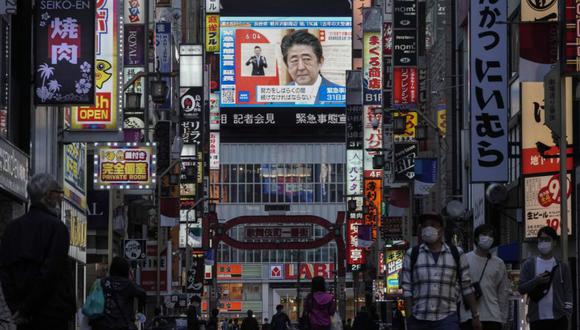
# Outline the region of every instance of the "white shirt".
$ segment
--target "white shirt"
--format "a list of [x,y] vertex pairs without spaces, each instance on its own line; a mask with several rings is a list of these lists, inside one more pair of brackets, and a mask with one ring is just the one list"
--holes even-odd
[[[510,287],[504,262],[500,258],[493,256],[488,260],[488,258],[479,256],[473,251],[466,254],[466,258],[468,262],[472,282],[476,282],[480,279],[484,266],[485,270],[481,279],[480,286],[483,294],[479,301],[480,320],[485,321],[505,323],[507,321],[509,305],[508,299],[510,291]],[[462,323],[472,318],[471,312],[465,312],[463,300],[460,314]],[[487,265],[485,268],[486,261],[488,261]]]
[[[539,314],[539,320],[554,319],[553,308],[553,286],[550,284],[550,288],[546,295],[538,302]],[[550,259],[546,260],[540,257],[536,257],[536,276],[543,273],[547,271],[551,272],[556,265],[556,261],[554,257]]]
[[[309,88],[308,89],[307,93],[308,97],[308,101],[298,102],[295,103],[298,104],[315,104],[316,99],[318,94],[318,91],[322,82],[322,78],[320,74],[319,73],[318,77],[313,85],[308,85],[310,86],[304,85]],[[296,84],[295,84],[295,85],[299,86]]]

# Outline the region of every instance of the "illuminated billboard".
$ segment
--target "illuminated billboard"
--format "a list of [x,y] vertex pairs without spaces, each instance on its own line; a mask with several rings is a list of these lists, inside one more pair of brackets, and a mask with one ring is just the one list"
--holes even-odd
[[220,44],[221,48],[220,61],[221,68],[220,85],[221,92],[220,107],[340,107],[345,105],[346,90],[345,86],[346,72],[351,66],[352,17],[322,17],[318,18],[306,17],[220,17]]
[[94,189],[108,189],[112,188],[127,189],[151,189],[156,183],[155,175],[156,171],[156,148],[148,143],[144,145],[139,145],[135,143],[124,145],[117,145],[117,143],[111,143],[101,146],[97,143],[94,158],[95,165],[94,184]]

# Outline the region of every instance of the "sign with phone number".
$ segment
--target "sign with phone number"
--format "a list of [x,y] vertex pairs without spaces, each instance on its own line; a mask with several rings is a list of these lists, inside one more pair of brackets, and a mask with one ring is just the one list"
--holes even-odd
[[[560,186],[559,174],[525,178],[525,238],[536,238],[538,230],[545,226],[549,226],[555,229],[560,236],[560,197],[561,193]],[[568,234],[571,234],[571,187],[571,177],[569,173],[567,176],[568,185],[567,190],[567,207]]]

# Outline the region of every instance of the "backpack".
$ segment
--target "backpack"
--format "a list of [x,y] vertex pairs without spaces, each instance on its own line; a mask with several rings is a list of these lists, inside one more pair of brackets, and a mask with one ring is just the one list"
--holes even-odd
[[105,307],[105,298],[103,290],[101,284],[101,280],[96,280],[91,289],[90,293],[85,302],[82,308],[82,313],[87,317],[92,320],[100,317],[103,315]]
[[[461,273],[460,254],[457,246],[453,245],[448,245],[449,248],[455,262],[456,268],[456,277],[461,289]],[[420,245],[412,247],[411,256],[411,264],[410,269],[411,279],[411,283],[413,282],[414,268],[418,258]]]

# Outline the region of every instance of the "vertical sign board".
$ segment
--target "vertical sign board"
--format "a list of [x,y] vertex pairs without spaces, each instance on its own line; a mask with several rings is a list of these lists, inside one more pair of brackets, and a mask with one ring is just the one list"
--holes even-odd
[[86,179],[87,175],[86,170],[87,169],[86,162],[86,144],[82,143],[72,143],[63,145],[64,158],[63,159],[64,163],[63,168],[64,176],[63,174],[64,182],[63,187],[64,193],[64,197],[77,207],[83,210],[87,208],[87,198]]
[[201,144],[202,135],[201,134],[203,122],[203,115],[202,111],[203,105],[203,87],[193,87],[189,88],[181,88],[180,103],[180,130],[182,139],[184,144]]
[[577,36],[580,36],[580,0],[560,0],[562,1],[566,1],[565,16],[566,23],[565,34],[565,38],[566,45],[565,52],[565,64],[564,71],[567,73],[576,73],[580,71],[580,38]]
[[95,1],[70,1],[68,6],[57,6],[53,0],[41,0],[36,2],[34,17],[35,21],[34,26],[35,61],[34,66],[35,78],[34,91],[34,102],[38,105],[54,105],[91,104],[95,102],[95,74],[94,70],[95,62]]
[[219,52],[220,48],[219,27],[219,15],[206,15],[206,52]]
[[[155,22],[155,37],[156,41],[155,48],[157,70],[163,73],[170,73],[172,70],[172,47],[171,26],[171,22]],[[171,93],[172,79],[168,77],[162,77],[162,80],[164,80],[169,88],[167,93],[165,102],[158,107],[162,109],[171,109]]]
[[[131,109],[125,108],[123,114],[123,128],[130,129],[141,129],[145,128],[145,123],[144,110],[143,106],[145,101],[145,96],[143,93],[144,77],[134,82],[132,89],[131,87],[127,91],[141,94],[141,108],[137,109]],[[141,72],[144,72],[144,67],[124,67],[124,77],[126,82],[132,79],[133,77]]]
[[206,0],[206,5],[205,9],[206,13],[209,13],[216,14],[220,12],[220,1],[218,0]]
[[346,263],[350,265],[364,265],[366,262],[366,256],[363,249],[358,246],[358,226],[363,224],[362,219],[356,219],[348,219],[346,223],[347,228],[346,245]]
[[0,15],[15,15],[17,12],[17,0],[4,0],[0,1]]
[[219,170],[220,168],[220,132],[210,132],[209,134],[209,138],[210,146],[209,144],[210,152],[210,170]]
[[417,69],[414,67],[395,67],[393,70],[393,107],[407,107],[411,105],[415,105],[417,102],[417,89],[418,85],[417,74]]
[[96,27],[95,31],[96,39],[96,48],[94,53],[96,57],[94,69],[95,81],[95,100],[94,105],[75,107],[71,107],[71,131],[116,131],[118,128],[118,120],[121,101],[118,95],[119,68],[118,63],[118,4],[117,0],[98,0],[96,7]]
[[150,0],[125,0],[124,6],[125,10],[124,11],[124,18],[125,24],[144,24],[145,2]]
[[127,67],[134,66],[141,67],[145,65],[145,58],[144,54],[145,44],[145,25],[141,24],[133,24],[129,25],[124,25],[124,66]]
[[78,261],[86,264],[87,233],[87,215],[86,210],[79,209],[67,200],[62,203],[63,208],[61,214],[62,220],[68,228],[70,235],[69,256]]
[[[544,226],[551,226],[560,236],[560,218],[561,220],[560,206],[561,200],[560,177],[559,174],[549,175],[534,177],[526,177],[524,180],[525,231],[525,238],[533,238],[537,237],[537,231]],[[570,173],[567,176],[567,207],[568,213],[567,217],[568,225],[568,234],[571,235],[572,221],[571,209],[572,211],[571,200],[572,184]]]
[[[347,149],[346,153],[347,155],[347,195],[353,196],[354,195],[361,196],[363,193],[363,149]],[[353,198],[348,198],[348,200],[354,199],[357,203],[357,207],[356,211],[362,211],[363,199],[360,197],[355,197]]]
[[373,240],[377,238],[377,229],[381,228],[381,224],[382,192],[382,179],[371,179],[365,178],[364,183],[364,192],[365,204],[367,207],[367,213],[364,214],[364,224],[372,226],[372,236]]
[[217,93],[211,93],[210,95],[210,99],[209,122],[210,120],[209,126],[210,130],[219,130],[220,128],[220,120],[221,122],[219,103],[219,94]]
[[470,54],[471,116],[471,146],[472,182],[506,182],[508,178],[508,101],[508,64],[507,47],[508,39],[507,24],[503,23],[507,20],[507,1],[488,2],[480,1],[471,3],[470,14],[470,40],[471,50]]
[[[545,125],[545,121],[547,114],[544,108],[544,82],[522,82],[521,89],[522,137],[521,166],[523,175],[527,175],[542,174],[559,171],[559,147],[554,143],[550,129]],[[572,144],[573,129],[572,116],[571,78],[566,78],[566,92],[567,140],[568,145]],[[542,151],[544,155],[557,156],[554,158],[544,158],[538,149],[538,144],[543,145],[545,150]],[[568,156],[567,170],[572,170],[573,158]],[[571,146],[566,153],[572,153],[573,148]]]
[[558,5],[559,1],[570,1],[568,0],[556,0],[538,1],[524,0],[520,2],[521,10],[521,21],[524,22],[539,22],[553,21],[557,20],[558,16]]

